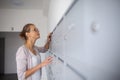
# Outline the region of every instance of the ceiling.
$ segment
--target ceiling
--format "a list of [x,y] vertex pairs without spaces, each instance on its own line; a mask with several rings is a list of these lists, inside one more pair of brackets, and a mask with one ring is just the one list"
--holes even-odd
[[42,10],[44,15],[47,16],[48,15],[48,11],[49,5],[50,0],[0,0],[0,9],[38,9]]

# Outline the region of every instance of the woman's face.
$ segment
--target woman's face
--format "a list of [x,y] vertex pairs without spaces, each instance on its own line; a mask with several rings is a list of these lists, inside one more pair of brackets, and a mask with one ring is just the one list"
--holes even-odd
[[32,26],[31,24],[29,33],[27,33],[28,39],[36,39],[40,38],[40,34],[38,29],[33,25]]

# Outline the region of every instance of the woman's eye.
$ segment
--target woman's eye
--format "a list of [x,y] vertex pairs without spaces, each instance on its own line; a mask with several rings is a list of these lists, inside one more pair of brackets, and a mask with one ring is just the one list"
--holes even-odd
[[34,29],[35,32],[38,32],[38,29]]

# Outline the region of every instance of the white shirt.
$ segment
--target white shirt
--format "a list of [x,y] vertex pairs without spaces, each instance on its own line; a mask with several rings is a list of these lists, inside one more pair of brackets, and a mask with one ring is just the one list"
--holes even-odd
[[[39,54],[38,56],[38,54],[34,55],[34,54],[30,52],[32,57],[32,67],[34,67],[42,62],[41,61]],[[40,80],[41,78],[40,74],[41,76],[40,70],[36,71],[32,76],[32,80]]]

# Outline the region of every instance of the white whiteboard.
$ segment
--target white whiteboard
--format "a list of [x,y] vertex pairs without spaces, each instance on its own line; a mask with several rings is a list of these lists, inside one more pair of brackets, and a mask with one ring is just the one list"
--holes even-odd
[[[116,36],[117,37],[109,41],[109,38],[104,38],[107,36],[105,35],[110,36],[109,34],[106,34],[106,28],[110,23],[105,23],[104,22],[104,18],[100,17],[99,16],[96,10],[97,10],[97,4],[99,4],[100,3],[96,3],[96,7],[95,5],[93,5],[91,1],[78,0],[72,7],[59,23],[54,31],[52,36],[52,40],[50,48],[50,53],[54,54],[54,55],[58,62],[60,61],[61,66],[57,66],[56,69],[53,64],[49,67],[54,67],[51,71],[55,74],[58,72],[59,73],[59,70],[60,68],[63,73],[62,78],[57,79],[57,78],[53,80],[73,80],[74,78],[77,80],[119,80],[120,72],[120,64],[119,59],[120,61],[120,54],[119,56],[120,50],[120,45],[118,40],[115,39],[117,38],[120,40],[119,34],[115,34],[120,32],[118,31],[120,23],[117,23],[118,25],[115,30],[114,28],[113,30],[114,26],[112,26],[109,28],[112,32],[114,37]],[[103,26],[103,31],[99,32],[93,32],[91,28],[92,21],[93,21],[95,17],[96,20],[96,15],[98,20],[102,21],[100,23],[107,26]],[[106,44],[108,40],[110,45],[118,43],[117,46],[111,46],[111,47],[105,44],[106,41]],[[91,15],[91,11],[96,12],[95,16],[92,13]],[[109,15],[106,17],[112,16],[112,15],[113,14]],[[111,32],[107,29],[107,30],[110,34]],[[55,76],[61,76],[58,74],[59,75],[52,75]],[[111,23],[113,25],[115,23]],[[118,42],[114,42],[114,40],[116,41]],[[98,6],[102,7],[101,5]],[[111,49],[111,50],[109,49],[110,47]]]

